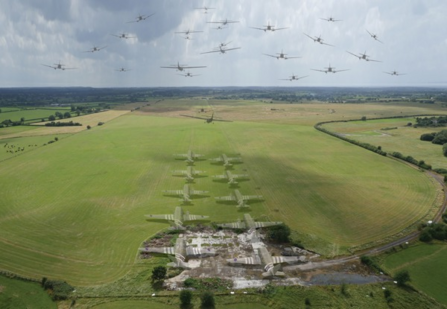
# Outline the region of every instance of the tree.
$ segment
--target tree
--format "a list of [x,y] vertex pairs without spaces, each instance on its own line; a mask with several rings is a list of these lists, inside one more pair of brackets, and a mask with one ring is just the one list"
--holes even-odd
[[446,143],[447,143],[447,130],[441,130],[441,131],[437,133],[432,141],[432,143],[442,145]]
[[443,144],[443,154],[446,158],[447,156],[447,143]]
[[406,270],[402,270],[398,272],[397,272],[395,276],[394,275],[394,280],[398,282],[396,283],[400,286],[404,286],[407,282],[411,281],[411,279],[408,271]]
[[25,118],[23,117],[21,117],[20,121],[21,123],[25,122]]
[[201,308],[205,309],[206,308],[214,308],[215,306],[215,302],[213,293],[206,291],[201,296]]
[[270,228],[267,234],[268,238],[272,240],[273,241],[280,243],[284,243],[289,242],[290,230],[290,229],[287,225],[283,224],[276,226]]
[[58,141],[58,137],[55,137],[54,140],[57,141]]
[[367,117],[366,116],[362,116],[361,119],[362,121],[366,121]]
[[433,141],[434,137],[435,139],[436,132],[431,132],[433,133],[427,133],[423,134],[420,136],[420,140],[425,141]]
[[48,119],[50,121],[55,121],[56,119],[54,115],[50,115]]
[[64,118],[71,118],[71,113],[69,112],[65,112],[63,115]]
[[192,297],[192,292],[188,290],[182,290],[180,293],[179,297],[180,297],[181,306],[185,308],[189,307],[191,305]]
[[165,279],[167,271],[166,267],[164,266],[158,266],[153,269],[151,279],[152,277],[152,281],[160,281],[164,279]]
[[91,129],[91,126],[89,125],[87,125],[87,129]]

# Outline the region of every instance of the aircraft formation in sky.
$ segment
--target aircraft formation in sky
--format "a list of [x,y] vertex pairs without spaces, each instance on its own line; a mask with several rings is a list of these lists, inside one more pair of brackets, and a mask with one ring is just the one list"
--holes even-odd
[[[204,69],[208,67],[207,65],[193,65],[181,64],[177,60],[177,64],[165,65],[159,67],[165,69],[173,69],[180,73],[179,75],[185,77],[193,77],[203,75],[201,74],[193,74],[188,70],[199,69]],[[223,42],[211,50],[198,52],[200,54],[218,54],[223,55],[229,52],[241,49],[243,47],[228,47],[228,43]],[[225,19],[207,21],[206,24],[215,25],[214,29],[221,30],[241,22],[236,20]],[[267,24],[262,26],[251,26],[248,28],[265,32],[273,32],[290,29],[290,27],[284,26],[279,27],[267,21]],[[180,35],[187,40],[192,40],[194,35],[205,32],[203,30],[187,29],[186,30],[173,32]],[[316,43],[330,47],[336,47],[326,42],[321,35],[316,36],[303,32],[304,35]],[[350,51],[345,51],[349,54],[367,62],[383,62],[380,60],[372,59],[366,52],[358,54]],[[278,59],[284,60],[302,58],[298,56],[289,56],[281,50],[281,53],[271,54],[264,53],[263,55]],[[133,20],[123,22],[129,24],[148,22],[155,13],[147,15],[142,14],[138,16]],[[350,69],[336,69],[330,65],[321,69],[312,69],[310,70],[327,73],[335,73],[349,71]],[[57,70],[68,70],[77,68],[59,63],[51,65],[47,64],[41,64],[47,67]],[[138,38],[125,32],[110,35],[122,40],[129,40]],[[343,22],[343,20],[331,16],[318,18],[331,24]],[[108,46],[93,46],[92,48],[82,52],[86,53],[88,52],[92,53],[99,52]],[[293,75],[288,78],[279,78],[279,80],[296,81],[309,76],[307,75],[301,77]],[[383,44],[385,43],[379,39],[377,34],[371,32],[365,28],[367,34],[374,40]],[[195,10],[201,10],[205,15],[210,10],[216,10],[213,8],[204,6],[195,8]],[[390,72],[382,72],[392,76],[406,75],[403,73],[399,73],[394,70]],[[124,67],[114,71],[123,72],[127,72],[132,70]]]

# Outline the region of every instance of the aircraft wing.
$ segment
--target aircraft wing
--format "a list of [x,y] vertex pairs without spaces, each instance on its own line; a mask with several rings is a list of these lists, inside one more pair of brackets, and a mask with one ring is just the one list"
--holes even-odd
[[165,68],[174,69],[178,69],[178,67],[176,66],[170,66],[168,67],[162,66],[159,68]]
[[223,159],[220,157],[216,158],[214,158],[208,160],[215,162],[223,162]]
[[346,52],[358,58],[361,58],[359,56],[355,54],[348,51]]
[[230,196],[215,197],[216,200],[219,201],[237,201],[237,199],[232,195],[228,195]]
[[206,68],[206,66],[185,66],[181,68],[185,69],[189,69],[202,68]]
[[305,35],[315,41],[315,38],[308,35],[309,34],[303,33]]
[[172,175],[173,174],[179,175],[177,174],[185,175],[189,173],[185,170],[176,170],[172,171]]
[[218,119],[214,118],[213,121],[228,122],[233,122],[229,120]]
[[276,31],[281,30],[288,29],[288,27],[285,27],[281,28],[276,28],[272,29],[272,31]]
[[368,59],[367,57],[366,61],[379,62],[383,62],[381,61],[372,59]]
[[246,228],[246,224],[242,221],[238,221],[236,222],[228,223],[218,224],[216,225],[223,228],[240,229],[244,229]]
[[259,222],[254,222],[255,224],[255,228],[260,228],[273,226],[280,225],[284,222],[261,222],[257,221]]
[[172,214],[166,214],[154,215],[150,214],[148,215],[144,215],[149,219],[155,219],[170,220],[174,220],[174,218]]
[[311,70],[322,72],[327,73],[327,71],[326,70],[312,69]]
[[249,257],[239,258],[227,259],[227,263],[231,264],[235,264],[252,265],[260,265],[262,264],[260,258],[257,256],[253,257]]
[[224,49],[224,52],[232,50],[241,49],[241,47],[237,47],[235,48],[230,48]]
[[221,50],[213,50],[215,51],[210,51],[201,53],[201,54],[214,53],[221,52]]
[[218,179],[227,179],[229,178],[225,175],[214,175],[211,177]]
[[[190,193],[192,195],[204,195],[209,193],[209,191],[195,190],[191,190]],[[181,191],[182,193],[184,192],[182,191]]]
[[264,28],[254,27],[250,27],[250,28],[259,30],[266,31],[266,29]]
[[243,195],[242,197],[244,201],[251,200],[263,200],[263,196],[259,195]]
[[293,59],[300,58],[302,57],[294,56],[292,57],[285,57],[285,59]]
[[178,195],[183,196],[183,190],[164,190],[162,191],[164,194],[171,195]]
[[189,256],[203,256],[212,255],[216,255],[216,253],[214,249],[212,248],[199,248],[188,246],[186,249],[186,255]]
[[268,56],[275,58],[279,58],[278,57],[273,55],[267,54],[262,54]]
[[242,159],[238,157],[227,157],[227,160],[230,162],[238,162],[242,161]]
[[44,66],[49,67],[55,69],[56,69],[58,68],[50,65],[42,64]]
[[242,179],[249,178],[249,175],[247,174],[232,174],[233,178],[238,179]]
[[341,70],[333,70],[334,73],[346,71],[349,71],[349,69],[345,69]]
[[301,257],[295,256],[272,256],[273,262],[274,264],[287,263],[289,264],[299,262],[303,260],[299,258]]
[[148,247],[143,247],[139,248],[139,251],[142,252],[146,252],[159,253],[163,254],[174,255],[175,254],[174,247],[152,247],[146,246]]
[[325,43],[321,41],[318,43],[325,45],[331,46],[333,47],[335,46],[327,43]]
[[187,221],[205,220],[206,220],[210,217],[209,216],[197,215],[192,215],[188,213],[185,213],[183,216],[183,220],[184,222]]
[[179,115],[181,116],[188,117],[197,119],[206,120],[208,119],[206,118],[205,118],[194,116],[182,114]]

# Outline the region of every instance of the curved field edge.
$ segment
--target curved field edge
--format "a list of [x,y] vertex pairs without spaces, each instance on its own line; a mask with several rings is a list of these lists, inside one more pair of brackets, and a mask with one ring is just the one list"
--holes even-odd
[[419,244],[393,254],[386,255],[382,260],[381,265],[383,269],[393,275],[402,270],[407,270],[411,278],[411,285],[435,299],[441,303],[447,306],[447,296],[445,292],[445,287],[447,283],[447,244],[436,243],[434,244]]
[[[237,122],[208,125],[190,120],[127,114],[103,126],[84,131],[71,137],[0,164],[1,175],[0,184],[5,193],[0,202],[0,268],[24,275],[66,280],[72,285],[89,285],[110,282],[125,275],[135,262],[138,248],[143,240],[164,228],[168,224],[145,221],[144,214],[171,213],[178,204],[179,199],[163,196],[161,190],[183,187],[183,179],[171,176],[171,171],[184,168],[185,162],[173,158],[172,154],[184,152],[190,148],[211,158],[223,153],[230,155],[241,153],[245,163],[235,166],[235,172],[247,172],[251,180],[240,184],[243,194],[262,194],[266,201],[252,204],[250,212],[253,217],[284,222],[303,235],[310,235],[310,239],[302,242],[305,246],[324,253],[339,254],[350,248],[395,234],[426,215],[436,198],[436,190],[424,175],[412,169],[322,134],[311,127],[292,124],[274,124]],[[210,214],[212,221],[235,221],[243,215],[234,206],[215,204],[214,197],[229,194],[229,189],[225,184],[213,182],[209,176],[198,180],[194,185],[195,189],[211,191],[210,196],[194,200],[194,204],[184,208],[195,214]],[[204,161],[196,163],[197,168],[206,170],[208,176],[220,174],[223,167]]]

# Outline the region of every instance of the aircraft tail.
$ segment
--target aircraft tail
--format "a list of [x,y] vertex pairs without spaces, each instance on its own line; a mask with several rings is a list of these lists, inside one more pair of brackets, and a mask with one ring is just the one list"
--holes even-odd
[[179,268],[190,269],[189,265],[181,259],[175,257],[170,255],[169,258],[172,262],[171,262],[166,265],[170,267]]
[[284,272],[280,272],[279,269],[281,266],[281,264],[278,264],[276,265],[268,270],[268,271],[263,273],[262,275],[263,277],[280,276],[284,277],[285,275],[285,273]]

